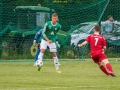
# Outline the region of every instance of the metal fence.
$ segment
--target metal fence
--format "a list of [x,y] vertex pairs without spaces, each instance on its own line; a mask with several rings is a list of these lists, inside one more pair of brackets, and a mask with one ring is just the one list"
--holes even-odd
[[[79,58],[88,58],[90,57],[89,52],[89,45],[86,46],[82,48],[83,49],[77,47],[77,44],[80,43],[85,40],[85,39],[89,34],[93,33],[93,28],[95,24],[101,24],[108,19],[108,15],[112,15],[115,21],[116,26],[110,27],[115,32],[107,33],[103,34],[105,35],[110,36],[106,38],[107,40],[108,47],[107,54],[109,57],[119,57],[120,51],[120,22],[119,24],[120,19],[119,14],[120,16],[120,1],[118,0],[89,0],[89,3],[88,0],[16,0],[0,0],[0,58],[3,59],[33,59],[37,48],[35,47],[31,47],[33,43],[34,37],[34,36],[39,29],[43,28],[43,27],[46,22],[46,21],[50,20],[51,14],[54,12],[58,13],[59,17],[59,22],[62,26],[62,30],[58,33],[58,40],[62,48],[58,48],[59,59],[60,58],[70,58],[74,59]],[[44,58],[52,58],[50,52],[49,54],[49,50],[47,50],[45,55]],[[103,31],[104,31],[107,26],[105,27],[101,26]]]

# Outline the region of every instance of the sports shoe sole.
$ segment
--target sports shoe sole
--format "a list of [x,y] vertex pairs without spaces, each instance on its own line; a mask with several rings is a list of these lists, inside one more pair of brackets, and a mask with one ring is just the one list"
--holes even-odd
[[111,73],[109,74],[113,77],[115,77],[117,76],[113,73]]

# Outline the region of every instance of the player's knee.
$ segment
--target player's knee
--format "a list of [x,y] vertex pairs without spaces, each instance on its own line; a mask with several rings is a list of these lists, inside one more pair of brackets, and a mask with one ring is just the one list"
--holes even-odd
[[54,57],[56,57],[56,52],[53,52],[52,55]]
[[101,61],[103,62],[102,63],[105,65],[110,62],[107,60],[109,59],[105,59]]
[[40,52],[43,53],[45,52],[45,49],[41,49]]

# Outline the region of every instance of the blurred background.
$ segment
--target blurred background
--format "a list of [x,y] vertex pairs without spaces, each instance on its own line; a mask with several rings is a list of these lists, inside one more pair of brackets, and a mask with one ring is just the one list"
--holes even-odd
[[[119,58],[120,56],[120,0],[0,0],[0,59],[2,60],[25,59],[34,59],[37,48],[36,47],[38,46],[33,46],[33,42],[35,34],[41,29],[43,28],[45,23],[50,20],[51,20],[51,14],[55,12],[59,15],[59,22],[62,26],[62,30],[58,32],[58,41],[61,46],[58,50],[58,57],[61,59],[78,59],[83,60],[84,58],[88,58],[90,57],[89,52],[89,45],[86,45],[86,46],[82,48],[78,48],[77,45],[86,39],[86,38],[89,34],[93,33],[93,26],[97,24],[101,26],[101,34],[104,35],[104,36],[107,41],[107,50],[106,55],[107,53],[108,57],[115,58]],[[45,59],[51,59],[52,57],[50,52],[49,54],[49,49],[47,49],[44,56]],[[110,14],[113,18],[113,23],[105,24],[104,22],[109,19],[107,18]]]

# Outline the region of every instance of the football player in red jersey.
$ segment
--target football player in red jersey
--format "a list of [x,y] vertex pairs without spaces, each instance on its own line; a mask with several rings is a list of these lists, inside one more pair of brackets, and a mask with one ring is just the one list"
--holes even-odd
[[103,36],[99,34],[100,32],[100,27],[97,25],[95,25],[94,30],[94,34],[89,35],[86,39],[82,44],[78,44],[78,47],[81,47],[87,44],[88,42],[90,45],[90,53],[92,58],[94,62],[98,64],[100,69],[107,75],[109,76],[110,75],[114,77],[116,77],[112,69],[112,67],[107,58],[106,53],[105,55],[106,47],[106,42]]

